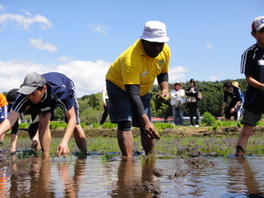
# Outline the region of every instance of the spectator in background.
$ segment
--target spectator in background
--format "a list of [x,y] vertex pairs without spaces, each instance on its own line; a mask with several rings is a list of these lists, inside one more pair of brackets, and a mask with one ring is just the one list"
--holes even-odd
[[102,115],[101,122],[100,120],[100,125],[102,125],[105,121],[109,113],[108,104],[109,100],[108,95],[106,90],[105,88],[102,92],[102,96],[104,111]]
[[[232,115],[233,117],[234,115],[234,120],[240,120],[238,119],[242,116],[243,110],[242,106],[243,106],[244,99],[244,95],[239,86],[238,82],[234,81],[235,82],[227,81],[224,84],[224,96],[223,100],[222,107],[221,115],[225,115],[226,120],[230,120]],[[227,108],[228,97],[229,98],[231,98],[231,100]]]
[[183,115],[184,111],[185,95],[185,90],[181,89],[182,88],[182,84],[178,82],[176,82],[173,87],[175,88],[170,92],[171,100],[172,110],[173,116],[173,120],[175,125],[183,125]]
[[[190,122],[191,126],[199,127],[200,123],[200,114],[199,110],[200,100],[198,97],[199,93],[200,92],[198,87],[197,87],[194,79],[190,79],[189,83],[189,87],[186,91],[186,95],[188,96],[187,101],[187,107],[189,110]],[[194,123],[193,116],[196,116],[196,120]]]
[[[0,94],[0,123],[1,123],[7,118],[8,114],[8,103],[6,98],[5,95],[4,96],[1,92]],[[3,145],[3,141],[4,141],[5,134],[2,134],[0,137],[0,145]]]

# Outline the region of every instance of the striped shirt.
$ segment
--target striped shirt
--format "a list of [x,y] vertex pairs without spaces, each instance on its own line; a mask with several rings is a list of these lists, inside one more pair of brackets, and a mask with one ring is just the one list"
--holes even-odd
[[[241,73],[245,74],[247,76],[251,76],[256,80],[261,83],[264,83],[264,48],[260,48],[257,44],[255,44],[251,46],[242,54],[241,61]],[[264,113],[264,102],[263,104],[264,96],[264,91],[251,86],[252,85],[248,85],[245,96],[244,108],[250,111],[255,112],[259,112]]]

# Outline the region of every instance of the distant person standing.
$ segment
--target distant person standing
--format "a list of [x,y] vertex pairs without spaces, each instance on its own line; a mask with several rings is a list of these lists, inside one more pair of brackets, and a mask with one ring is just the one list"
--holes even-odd
[[102,115],[101,122],[100,120],[100,125],[102,125],[105,121],[109,113],[108,105],[109,101],[108,95],[106,90],[105,88],[102,92],[102,96],[104,111]]
[[184,124],[183,121],[184,105],[185,101],[185,90],[182,89],[182,84],[178,82],[177,81],[174,85],[174,89],[172,90],[170,94],[171,98],[172,111],[173,115],[173,120],[175,125],[182,125]]
[[170,55],[170,48],[165,42],[170,41],[166,34],[166,27],[164,23],[157,21],[150,21],[145,24],[143,33],[137,41],[120,55],[110,67],[106,75],[106,81],[108,96],[109,96],[111,121],[118,124],[117,137],[120,149],[124,158],[132,158],[133,148],[133,137],[131,129],[133,120],[133,126],[138,126],[141,131],[141,142],[146,154],[154,153],[155,142],[159,137],[156,129],[151,121],[150,96],[149,90],[150,91],[156,78],[161,89],[161,97],[165,98],[169,98],[168,83],[168,75]]
[[246,150],[249,137],[253,134],[253,128],[256,124],[261,118],[264,111],[264,50],[264,16],[259,16],[253,20],[251,31],[251,35],[256,39],[256,43],[248,48],[243,54],[241,58],[241,73],[245,74],[245,77],[248,84],[245,95],[245,100],[243,106],[245,110],[243,114],[243,118],[241,122],[243,126],[238,139],[236,149],[236,156],[243,156]]
[[[200,123],[200,114],[199,110],[200,100],[198,97],[199,93],[200,92],[198,87],[197,87],[194,79],[190,79],[189,83],[189,87],[186,91],[186,95],[188,96],[187,101],[187,107],[189,110],[190,122],[191,126],[199,127]],[[196,120],[195,123],[193,117],[196,116]]]
[[[234,81],[235,82],[227,81],[224,84],[224,96],[223,100],[222,107],[221,115],[225,115],[226,120],[230,120],[232,115],[233,117],[234,115],[234,120],[238,120],[242,115],[243,108],[242,108],[244,100],[244,95],[239,86],[238,82]],[[231,100],[227,108],[228,97],[229,98],[231,98]]]

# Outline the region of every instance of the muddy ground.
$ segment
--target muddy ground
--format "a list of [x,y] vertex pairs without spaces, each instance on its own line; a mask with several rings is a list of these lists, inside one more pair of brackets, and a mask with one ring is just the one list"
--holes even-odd
[[[215,130],[212,130],[212,127],[188,127],[182,126],[184,127],[176,127],[173,129],[167,129],[159,130],[159,132],[161,136],[174,135],[187,135],[185,136],[193,135],[197,136],[216,135],[232,135],[239,134],[241,127],[234,126],[226,127],[220,127]],[[84,130],[86,134],[87,138],[96,137],[116,137],[116,129],[104,129],[100,128],[102,129],[84,129]],[[55,137],[62,137],[65,131],[65,129],[52,129],[52,136]],[[260,127],[258,126],[254,128],[254,134],[264,131],[264,127]],[[140,133],[139,129],[133,129],[133,136],[136,137],[140,135]],[[25,131],[20,131],[19,136],[23,137],[24,136],[28,136],[27,132]]]

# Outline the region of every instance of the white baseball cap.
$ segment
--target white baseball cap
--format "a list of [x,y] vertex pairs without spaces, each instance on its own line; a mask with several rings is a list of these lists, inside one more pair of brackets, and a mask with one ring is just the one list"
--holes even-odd
[[166,32],[166,25],[163,23],[159,21],[149,21],[145,23],[144,29],[142,35],[138,38],[149,41],[150,42],[155,42],[162,43],[167,42],[171,39],[167,37]]
[[255,30],[259,31],[261,29],[264,27],[264,16],[260,16],[258,17],[253,20],[252,27],[252,31]]

